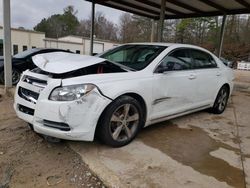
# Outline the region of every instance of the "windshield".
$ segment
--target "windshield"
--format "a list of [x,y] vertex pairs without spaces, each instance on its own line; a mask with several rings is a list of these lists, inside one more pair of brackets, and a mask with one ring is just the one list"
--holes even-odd
[[135,70],[141,70],[143,69],[151,63],[163,50],[167,48],[166,46],[150,45],[125,45],[118,47],[100,55],[100,57],[104,58],[113,62],[115,62],[128,67]]
[[27,57],[27,56],[32,54],[40,50],[41,49],[33,48],[35,49],[30,49],[19,53],[13,56],[15,58],[23,58]]

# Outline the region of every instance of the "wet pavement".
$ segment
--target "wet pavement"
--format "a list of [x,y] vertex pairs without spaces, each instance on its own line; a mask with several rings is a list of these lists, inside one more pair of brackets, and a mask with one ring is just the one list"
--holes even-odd
[[137,139],[127,146],[120,148],[110,148],[97,142],[92,143],[80,142],[70,142],[71,148],[80,154],[82,158],[97,175],[106,183],[112,187],[214,187],[250,187],[250,96],[250,92],[245,92],[235,91],[225,112],[220,115],[215,115],[206,111],[198,112],[168,121],[153,125],[142,130]]
[[[95,174],[107,185],[111,187],[137,187],[150,188],[155,187],[159,188],[172,187],[176,188],[181,187],[200,188],[204,187],[211,188],[235,187],[239,188],[250,187],[250,71],[241,73],[239,70],[236,74],[236,89],[230,99],[229,104],[225,112],[220,115],[215,115],[204,111],[195,113],[168,121],[153,125],[142,130],[136,139],[130,144],[121,148],[111,148],[102,144],[97,141],[93,142],[68,142],[69,146],[80,155],[83,161],[87,164],[91,171]],[[17,121],[17,123],[9,122],[12,125],[19,126],[25,123],[20,120],[16,120],[16,116],[13,113],[9,116],[1,117],[3,121]],[[57,164],[50,150],[45,148],[46,158],[51,155],[52,164]],[[40,179],[43,186],[45,182],[43,176],[39,176],[35,183]],[[60,165],[63,170],[71,167],[69,162],[68,166],[64,165]],[[31,153],[30,157],[35,160],[37,159],[35,155]],[[32,139],[35,140],[38,136],[31,134]],[[30,135],[25,124],[23,129]],[[71,149],[68,153],[64,151],[67,155],[74,153]],[[72,161],[72,156],[65,159]],[[31,173],[33,173],[34,168],[29,168]],[[31,182],[26,176],[27,183]],[[38,143],[42,146],[43,141]],[[21,133],[13,134],[19,136]],[[10,138],[16,139],[12,135]],[[6,155],[0,152],[0,155]],[[18,143],[22,144],[19,139]],[[61,169],[57,167],[55,170]],[[13,177],[17,178],[17,174]]]

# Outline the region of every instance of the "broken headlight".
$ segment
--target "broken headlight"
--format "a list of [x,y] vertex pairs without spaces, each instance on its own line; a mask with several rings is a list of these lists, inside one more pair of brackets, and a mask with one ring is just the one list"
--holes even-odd
[[96,86],[92,84],[82,84],[80,85],[65,86],[61,87],[55,88],[50,95],[49,99],[55,101],[71,101],[76,100],[80,98],[85,95],[91,91],[96,88]]

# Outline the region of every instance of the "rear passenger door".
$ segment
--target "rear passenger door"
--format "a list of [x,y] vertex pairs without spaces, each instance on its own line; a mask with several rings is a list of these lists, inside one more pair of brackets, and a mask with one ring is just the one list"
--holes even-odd
[[210,54],[204,51],[196,49],[189,49],[193,64],[193,66],[196,76],[196,80],[197,84],[196,93],[197,98],[196,99],[196,103],[199,107],[200,106],[213,103],[214,97],[214,96],[217,91],[218,80],[221,75],[220,69],[218,67],[215,60],[213,58]]

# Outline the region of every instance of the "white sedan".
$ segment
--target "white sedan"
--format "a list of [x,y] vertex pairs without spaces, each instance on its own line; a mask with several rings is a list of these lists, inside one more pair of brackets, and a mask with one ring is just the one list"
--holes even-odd
[[125,145],[132,141],[143,127],[189,113],[209,108],[216,114],[222,113],[226,109],[227,102],[233,88],[233,74],[231,69],[227,67],[212,53],[202,48],[191,45],[163,43],[134,43],[119,46],[96,57],[59,52],[36,55],[32,58],[38,69],[24,71],[16,90],[14,107],[18,117],[29,123],[37,133],[58,138],[72,140],[92,141],[97,136],[106,144],[116,147]]

